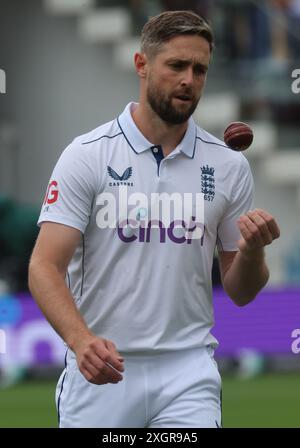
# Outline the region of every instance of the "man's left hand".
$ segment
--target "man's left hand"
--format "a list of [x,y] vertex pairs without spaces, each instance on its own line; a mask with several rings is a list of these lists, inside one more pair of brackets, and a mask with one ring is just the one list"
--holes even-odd
[[256,209],[241,216],[238,220],[238,224],[242,237],[239,241],[239,248],[241,252],[248,253],[254,252],[273,242],[273,240],[279,238],[280,234],[280,230],[275,218],[264,210],[260,209]]

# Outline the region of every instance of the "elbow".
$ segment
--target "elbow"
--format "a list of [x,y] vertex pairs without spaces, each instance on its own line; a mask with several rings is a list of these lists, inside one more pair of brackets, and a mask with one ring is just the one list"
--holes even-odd
[[33,291],[35,282],[36,273],[38,264],[35,260],[31,258],[28,269],[28,286],[29,290],[33,295]]
[[229,288],[224,285],[224,290],[227,295],[232,301],[235,305],[239,307],[243,307],[252,302],[255,298],[258,292],[258,290],[257,289],[250,291],[251,290],[244,291],[246,290],[239,290],[231,288]]
[[57,264],[42,257],[36,256],[32,256],[29,264],[28,273],[28,286],[31,293],[34,297],[34,291],[39,285],[43,279],[52,278],[58,276],[64,279],[66,275],[67,269],[63,266],[58,266]]
[[243,307],[247,305],[252,302],[263,288],[267,282],[263,282],[258,285],[252,285],[250,286],[252,287],[236,289],[223,287],[227,295],[232,301],[235,305],[239,307]]
[[241,276],[236,275],[231,277],[225,276],[223,280],[223,286],[226,293],[234,303],[236,305],[239,307],[245,306],[253,301],[261,290],[265,287],[269,279],[269,271],[265,263],[262,268],[258,271],[249,275],[244,275],[242,279]]
[[29,290],[34,297],[34,292],[38,279],[43,275],[44,267],[45,269],[45,264],[44,260],[40,259],[40,258],[32,256],[29,263],[28,272],[28,286]]
[[245,306],[254,300],[259,290],[256,287],[255,289],[251,288],[251,291],[248,287],[247,289],[238,287],[237,286],[233,287],[232,285],[229,285],[225,282],[223,282],[223,287],[225,292],[235,305],[239,307],[243,307]]
[[236,306],[240,307],[240,308],[245,306],[252,302],[256,297],[257,296],[257,292],[256,294],[250,295],[243,294],[236,296],[238,295],[229,295],[230,298]]
[[247,305],[253,301],[257,296],[262,289],[264,288],[268,281],[269,275],[269,273],[266,273],[266,274],[259,284],[253,284],[248,287],[249,288],[243,288],[239,291],[235,290],[224,289],[227,294],[233,302],[233,303],[239,307],[243,307]]

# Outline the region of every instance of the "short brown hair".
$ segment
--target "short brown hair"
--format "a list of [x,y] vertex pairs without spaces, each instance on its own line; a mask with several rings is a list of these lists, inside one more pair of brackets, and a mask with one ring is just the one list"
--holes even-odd
[[179,35],[197,35],[205,38],[208,42],[210,47],[210,51],[212,51],[214,46],[214,41],[212,29],[205,19],[190,11],[166,11],[151,18],[143,27],[141,35],[141,51],[149,55],[150,57],[156,55],[160,50],[164,43]]

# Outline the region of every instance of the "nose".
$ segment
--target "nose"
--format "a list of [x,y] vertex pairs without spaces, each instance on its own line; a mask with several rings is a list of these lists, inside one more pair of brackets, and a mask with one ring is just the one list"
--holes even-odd
[[192,85],[194,76],[193,69],[192,67],[187,67],[185,71],[184,72],[184,76],[183,76],[181,84],[184,86]]

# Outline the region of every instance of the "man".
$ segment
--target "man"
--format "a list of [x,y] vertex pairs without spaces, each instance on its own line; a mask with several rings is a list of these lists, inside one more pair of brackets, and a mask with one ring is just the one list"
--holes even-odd
[[[140,98],[138,104],[130,103],[118,118],[74,140],[63,153],[52,175],[39,221],[41,229],[30,263],[29,283],[32,293],[48,320],[67,344],[66,367],[57,385],[56,402],[62,427],[221,427],[220,377],[212,355],[218,343],[210,333],[213,323],[211,272],[214,248],[218,246],[223,285],[227,293],[237,305],[242,306],[251,301],[266,283],[269,275],[264,259],[264,247],[279,236],[279,229],[273,217],[263,210],[251,210],[253,183],[248,163],[242,154],[232,151],[217,139],[195,125],[191,115],[195,110],[204,86],[213,48],[213,38],[209,25],[193,12],[163,12],[152,19],[143,28],[141,51],[135,55],[135,67],[140,80]],[[178,220],[169,199],[175,192],[174,207],[184,198],[188,220]],[[163,215],[157,218],[157,197],[152,194],[161,194]],[[188,204],[188,193],[193,195],[193,201]]]

